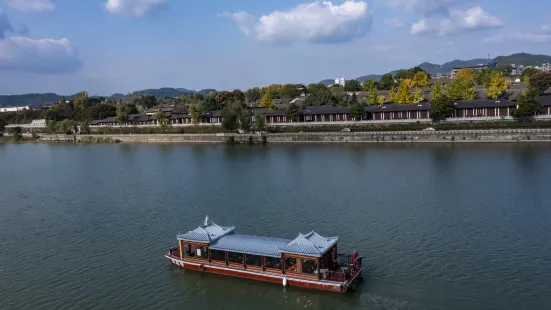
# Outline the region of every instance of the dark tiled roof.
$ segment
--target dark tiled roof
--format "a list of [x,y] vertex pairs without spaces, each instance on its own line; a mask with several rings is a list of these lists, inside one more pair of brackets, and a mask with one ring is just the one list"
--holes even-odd
[[545,94],[541,96],[540,96],[538,101],[541,106],[551,106],[551,94]]
[[460,100],[454,103],[454,107],[457,109],[472,108],[481,108],[504,107],[515,107],[516,103],[509,101],[505,99],[500,99],[496,100]]
[[283,116],[286,114],[286,110],[281,109],[276,110],[272,110],[265,108],[259,108],[254,110],[254,114],[263,114],[266,116]]
[[173,120],[175,119],[179,119],[190,118],[190,116],[188,114],[184,113],[176,113],[178,114],[173,114],[168,118]]
[[349,107],[343,107],[323,106],[308,106],[303,108],[303,114],[307,114],[311,115],[316,114],[331,114],[348,113],[349,111]]
[[370,105],[365,108],[366,111],[371,112],[387,112],[410,111],[425,111],[429,110],[430,106],[430,102],[424,101],[426,102],[422,102],[415,104],[404,104],[388,103],[381,106],[375,105]]

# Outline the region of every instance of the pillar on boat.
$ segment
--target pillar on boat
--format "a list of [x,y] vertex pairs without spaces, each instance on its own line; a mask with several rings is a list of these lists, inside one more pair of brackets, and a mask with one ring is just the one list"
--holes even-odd
[[320,268],[321,258],[318,258],[317,261],[317,271],[318,279],[322,279],[321,278]]
[[182,240],[177,241],[179,242],[179,249],[180,255],[180,259],[183,260],[183,252],[182,245],[183,247],[182,242]]

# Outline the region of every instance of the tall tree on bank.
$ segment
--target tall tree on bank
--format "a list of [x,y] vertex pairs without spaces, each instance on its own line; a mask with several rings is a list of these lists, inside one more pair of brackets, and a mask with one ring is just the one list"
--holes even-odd
[[292,102],[288,105],[285,115],[286,113],[286,120],[292,122],[298,122],[299,120],[300,107],[294,102]]
[[122,127],[123,123],[127,122],[129,118],[128,107],[126,104],[119,103],[117,107],[116,119],[119,123],[121,132],[122,134]]
[[540,109],[538,98],[539,93],[538,90],[533,89],[529,86],[519,97],[517,101],[517,108],[513,113],[514,116],[523,118],[532,117],[537,114]]
[[393,77],[391,73],[387,73],[382,76],[380,81],[379,82],[379,89],[382,90],[390,90],[395,86],[395,82]]
[[198,124],[200,123],[202,117],[204,112],[204,108],[203,104],[197,103],[199,104],[194,104],[190,105],[189,110],[188,112],[192,119],[192,122],[197,125]]
[[365,113],[364,107],[360,104],[359,103],[355,103],[350,105],[349,112],[350,118],[351,116],[354,120],[359,121],[363,120]]
[[453,100],[444,95],[437,97],[437,98],[431,102],[430,111],[430,116],[434,121],[438,121],[443,120],[449,117],[453,116]]
[[508,88],[508,81],[504,79],[500,72],[494,72],[491,77],[490,81],[487,85],[486,92],[489,97],[493,99],[496,99],[500,97]]

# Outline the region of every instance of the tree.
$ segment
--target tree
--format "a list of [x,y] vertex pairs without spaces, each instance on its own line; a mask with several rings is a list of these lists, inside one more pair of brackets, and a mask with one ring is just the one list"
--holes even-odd
[[143,108],[144,109],[150,109],[155,106],[157,105],[157,101],[156,97],[153,96],[148,94],[143,94],[145,95],[140,95],[138,98],[134,99],[132,103]]
[[204,102],[204,109],[207,111],[211,111],[218,110],[222,107],[220,106],[219,106],[216,100],[216,94],[211,92],[205,97]]
[[293,84],[285,84],[281,86],[279,96],[281,98],[293,99],[300,96],[301,93],[297,86]]
[[380,107],[381,106],[386,102],[386,97],[383,95],[381,95],[377,97],[377,103]]
[[513,113],[513,116],[518,117],[531,117],[535,115],[540,109],[539,104],[537,99],[539,94],[538,91],[533,89],[530,87],[524,91],[519,97],[517,101],[517,107]]
[[265,128],[265,115],[261,113],[256,113],[254,116],[254,128],[259,131],[264,130]]
[[229,131],[234,131],[240,126],[240,122],[243,118],[244,115],[243,110],[245,110],[240,102],[235,101],[227,104],[223,107],[221,112],[222,118],[222,127]]
[[378,92],[377,88],[373,85],[368,91],[368,93],[366,97],[366,103],[369,105],[374,105],[378,103]]
[[56,139],[57,137],[57,130],[58,128],[57,121],[53,120],[47,120],[46,124],[48,129],[51,133],[56,135]]
[[121,132],[122,134],[122,124],[127,121],[128,121],[129,118],[128,107],[127,105],[120,103],[119,103],[117,107],[116,115],[116,119],[119,123]]
[[410,104],[414,102],[414,97],[410,90],[412,84],[412,80],[408,79],[404,79],[406,80],[400,80],[400,82],[396,91],[395,100],[394,102],[400,104]]
[[334,102],[332,94],[328,87],[323,84],[319,83],[320,84],[312,84],[308,85],[308,90],[309,96],[304,100],[304,105],[309,106],[325,106],[323,105],[331,106]]
[[465,80],[467,80],[471,82],[471,84],[474,80],[474,75],[472,70],[468,68],[461,68],[456,74],[454,79]]
[[191,117],[194,124],[199,124],[203,115],[204,111],[204,107],[203,104],[197,103],[199,104],[194,104],[190,105],[189,110],[188,112]]
[[245,101],[245,94],[241,91],[242,90],[236,89],[232,92],[234,100],[236,100],[244,103]]
[[405,69],[398,71],[395,76],[395,77],[397,80],[406,79],[412,79],[414,75],[413,71],[409,70],[403,70]]
[[472,83],[472,80],[460,78],[455,78],[446,88],[446,95],[449,99],[456,100],[472,100],[476,99],[477,94],[475,89]]
[[88,122],[86,122],[82,124],[80,128],[80,133],[83,134],[90,134],[91,132]]
[[436,82],[431,88],[430,97],[431,101],[435,100],[439,98],[444,95],[444,91],[442,83],[438,82]]
[[547,89],[551,87],[551,73],[540,71],[528,77],[528,83],[531,89],[539,94],[543,94]]
[[397,97],[397,89],[398,88],[394,87],[390,90],[389,95],[389,101],[393,103],[396,103]]
[[286,117],[287,121],[296,122],[300,121],[299,120],[300,107],[294,102],[292,102],[288,105],[285,115],[286,113]]
[[87,107],[83,112],[84,119],[87,120],[93,120],[104,119],[108,117],[116,116],[116,109],[114,106],[105,104],[98,104],[100,105],[95,105]]
[[361,91],[362,87],[359,81],[355,80],[350,80],[346,81],[344,88],[345,91],[350,92],[354,92]]
[[359,104],[356,93],[354,92],[349,103],[351,105],[357,105],[364,106],[360,104]]
[[425,87],[429,85],[429,79],[427,74],[423,71],[419,71],[413,76],[413,80],[412,85],[414,87],[421,87],[421,88]]
[[474,81],[479,85],[485,85],[487,86],[489,84],[493,74],[500,71],[498,71],[492,68],[486,68],[479,72],[474,76]]
[[88,93],[84,91],[77,93],[74,98],[73,101],[74,106],[76,109],[83,110],[88,106]]
[[529,78],[535,74],[540,72],[540,70],[533,68],[528,68],[524,69],[520,77],[521,81],[527,83]]
[[372,88],[377,87],[377,83],[374,81],[370,79],[366,79],[362,85],[362,90],[365,91],[370,91]]
[[255,87],[248,90],[247,91],[245,95],[248,102],[253,102],[257,101],[261,99],[262,95],[260,88],[256,87]]
[[274,101],[272,98],[272,92],[270,91],[266,91],[262,97],[260,104],[261,107],[267,108],[271,110],[275,110],[276,109]]
[[361,104],[357,103],[353,104],[352,104],[349,109],[349,115],[355,120],[359,121],[363,119],[365,115],[365,111],[363,106]]
[[387,73],[382,76],[380,81],[379,84],[379,89],[382,90],[391,90],[395,85],[395,83],[392,73]]
[[413,103],[418,103],[424,101],[425,99],[424,95],[422,90],[418,88],[416,88],[413,93]]
[[435,121],[443,120],[449,117],[453,116],[453,100],[445,95],[442,95],[437,98],[431,102],[430,110],[429,110],[431,118]]
[[218,108],[222,107],[229,103],[234,101],[235,97],[234,99],[233,93],[226,91],[221,91],[217,93],[215,97]]
[[168,119],[166,117],[164,112],[160,111],[159,111],[155,113],[155,119],[157,120],[157,124],[158,124],[161,130],[161,132],[165,133],[169,125]]
[[486,92],[489,97],[493,99],[496,99],[500,97],[508,88],[508,81],[504,79],[502,75],[498,72],[494,72],[491,77],[490,81],[487,85]]

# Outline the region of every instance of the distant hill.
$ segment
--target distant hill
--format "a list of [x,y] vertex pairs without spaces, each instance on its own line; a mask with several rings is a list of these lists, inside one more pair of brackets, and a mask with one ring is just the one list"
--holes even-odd
[[[546,62],[551,62],[551,56],[543,55],[537,55],[525,53],[519,53],[506,56],[499,56],[489,62],[496,62],[498,66],[505,66],[513,64],[519,65],[532,66],[540,65]],[[431,74],[444,73],[449,73],[453,67],[465,67],[488,63],[488,59],[478,58],[479,59],[465,60],[455,60],[442,64],[443,65],[425,62],[417,66]],[[382,75],[372,74],[361,76],[355,79],[363,83],[366,79],[371,79],[376,81],[380,80]],[[328,85],[334,84],[334,79],[326,79],[319,82]],[[391,72],[394,76],[399,70],[395,70]]]

